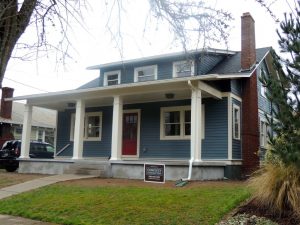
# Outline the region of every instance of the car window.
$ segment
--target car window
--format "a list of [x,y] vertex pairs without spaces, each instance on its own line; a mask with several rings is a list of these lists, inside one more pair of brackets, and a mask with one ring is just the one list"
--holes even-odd
[[52,153],[54,153],[54,147],[50,145],[48,145],[46,146],[47,152]]

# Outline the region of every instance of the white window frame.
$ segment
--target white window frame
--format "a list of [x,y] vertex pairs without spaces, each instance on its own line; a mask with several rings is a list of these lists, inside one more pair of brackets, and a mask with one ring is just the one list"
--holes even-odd
[[[232,131],[233,139],[238,140],[240,140],[241,136],[241,113],[240,106],[239,106],[235,104],[233,104],[232,113]],[[235,130],[236,121],[235,114],[235,110],[238,110],[237,116],[238,114],[237,122],[238,128],[238,132],[236,135]]]
[[[134,68],[134,82],[148,82],[146,81],[139,81],[138,71],[145,69],[152,68],[154,69],[154,78],[153,80],[157,80],[157,65],[149,65],[151,66],[146,66],[138,67]],[[145,76],[149,76],[151,75],[147,75]],[[151,81],[152,81],[152,80],[148,80]]]
[[[264,86],[261,81],[259,81],[260,83],[260,95],[264,97],[265,99],[266,97],[267,87]],[[265,72],[264,68],[260,68],[260,77],[259,75],[260,79],[262,76],[262,72],[263,70],[266,75],[266,70]]]
[[260,147],[265,148],[267,148],[268,144],[268,124],[266,120],[260,118],[260,122],[259,126],[260,130]]
[[[191,136],[190,135],[186,135],[184,134],[185,130],[185,127],[184,112],[188,110],[191,111],[191,106],[176,106],[172,107],[161,107],[160,112],[160,140],[186,140],[190,139]],[[164,127],[165,129],[164,113],[167,112],[173,112],[175,111],[179,111],[180,113],[180,135],[174,136],[167,136],[166,137]],[[202,117],[201,119],[202,125],[201,129],[202,133],[202,139],[204,139],[205,135],[205,107],[203,103],[202,106]]]
[[[115,70],[117,71],[112,71],[104,72],[104,86],[114,86],[112,85],[108,85],[108,76],[112,75],[116,75],[117,73],[118,77],[118,83],[116,84],[120,84],[121,71],[119,70]],[[114,85],[116,85],[115,83]]]
[[176,70],[176,66],[180,64],[187,63],[191,63],[191,75],[189,76],[194,76],[195,74],[195,65],[194,60],[181,60],[183,61],[179,61],[173,62],[173,76],[174,78],[178,77]]
[[[84,114],[86,115],[85,116],[84,121],[85,121],[84,126],[84,135],[83,140],[86,141],[101,141],[102,139],[102,129],[103,119],[102,112],[88,112]],[[89,137],[87,136],[88,122],[88,117],[91,116],[99,116],[100,118],[100,126],[99,137]],[[70,137],[70,141],[74,141],[74,137],[75,119],[75,113],[72,113],[71,116]]]

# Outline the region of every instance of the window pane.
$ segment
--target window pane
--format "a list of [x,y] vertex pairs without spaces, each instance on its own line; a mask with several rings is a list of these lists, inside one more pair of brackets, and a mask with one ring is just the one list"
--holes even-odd
[[185,135],[187,136],[191,135],[191,124],[190,123],[186,123],[185,126]]
[[118,74],[110,74],[112,75],[108,75],[107,78],[108,82],[110,80],[118,80]]
[[150,76],[148,76],[138,77],[138,81],[149,81],[154,80],[155,77],[154,74]]
[[165,119],[165,123],[180,123],[180,111],[175,111],[173,112],[166,112],[164,113]]
[[155,67],[144,67],[146,68],[141,68],[137,73],[138,77],[138,81],[147,81],[154,80],[155,78]]
[[176,73],[178,77],[190,76],[192,71],[192,64],[189,62],[184,62],[176,64],[175,69],[176,67]]
[[117,85],[118,84],[118,80],[110,80],[112,81],[107,81],[107,84],[108,86],[113,85]]
[[180,136],[180,124],[165,124],[165,136]]
[[185,111],[185,122],[191,122],[191,112],[192,111],[189,110]]
[[87,132],[87,136],[90,137],[100,137],[100,117],[98,116],[88,116]]

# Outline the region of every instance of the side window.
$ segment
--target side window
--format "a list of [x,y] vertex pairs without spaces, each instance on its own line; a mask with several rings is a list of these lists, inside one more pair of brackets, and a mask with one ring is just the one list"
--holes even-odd
[[260,146],[264,148],[266,148],[268,144],[268,130],[269,128],[267,122],[263,120],[260,120]]
[[108,86],[120,84],[120,79],[121,71],[119,70],[117,71],[113,71],[105,72],[104,75],[104,86]]
[[190,60],[186,61],[182,61],[174,62],[173,65],[173,77],[180,77],[193,76],[194,74],[194,61]]
[[[263,86],[264,85],[260,82],[261,87],[260,88],[260,92],[261,96],[265,97],[266,99],[267,87]],[[266,76],[266,72],[262,67],[260,70],[260,76],[261,78],[264,73]]]
[[157,66],[155,65],[150,65],[152,66],[147,66],[135,68],[134,71],[134,81],[137,82],[147,81],[156,80],[157,78]]
[[233,139],[240,140],[240,123],[241,125],[240,120],[240,107],[234,104],[233,107],[233,122],[232,120],[233,124]]

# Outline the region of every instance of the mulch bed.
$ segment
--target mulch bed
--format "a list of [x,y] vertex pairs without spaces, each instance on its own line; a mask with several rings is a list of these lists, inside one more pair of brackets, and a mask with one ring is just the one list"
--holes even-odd
[[258,205],[255,199],[249,201],[245,204],[239,207],[236,212],[235,215],[244,213],[247,214],[254,215],[267,218],[279,224],[280,225],[300,225],[300,217],[295,217],[297,216],[292,215],[292,213],[284,213],[286,214],[280,216],[278,213],[274,213],[273,211],[266,207],[258,207]]

